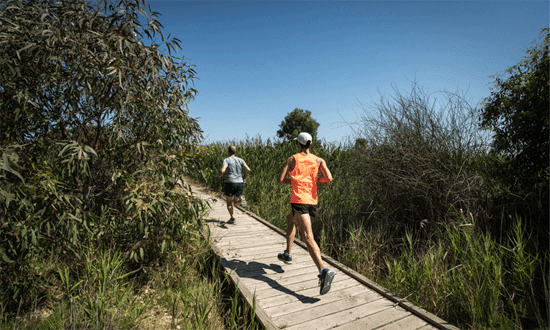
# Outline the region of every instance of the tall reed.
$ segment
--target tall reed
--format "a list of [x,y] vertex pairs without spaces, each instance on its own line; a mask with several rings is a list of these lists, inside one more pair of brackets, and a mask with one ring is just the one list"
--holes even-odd
[[[519,217],[513,218],[514,229],[499,231],[489,224],[499,218],[490,204],[493,192],[499,189],[486,169],[492,163],[482,151],[470,153],[471,145],[459,151],[448,152],[444,147],[430,149],[370,143],[368,139],[358,139],[354,144],[336,145],[320,143],[312,147],[311,152],[325,159],[334,176],[333,183],[319,185],[319,218],[314,224],[314,234],[322,250],[352,268],[441,317],[463,328],[544,328],[548,323],[548,281],[544,270],[548,268],[548,250],[531,243],[529,231]],[[290,186],[277,184],[276,179],[286,159],[298,151],[294,143],[263,141],[259,138],[248,138],[243,141],[228,141],[202,146],[193,163],[186,165],[195,169],[195,177],[201,179],[200,168],[207,173],[202,179],[221,194],[223,182],[216,177],[230,145],[237,145],[237,155],[245,160],[252,171],[245,186],[245,194],[250,210],[284,230],[289,207]],[[445,143],[456,147],[457,143]]]
[[164,260],[156,266],[138,271],[132,271],[122,253],[115,251],[105,251],[89,249],[78,272],[74,272],[75,266],[54,261],[55,277],[50,278],[52,291],[46,304],[37,304],[31,313],[22,313],[14,318],[8,318],[9,314],[0,313],[0,329],[103,329],[155,329],[261,329],[255,318],[255,309],[246,307],[241,300],[224,275],[218,272],[208,240],[204,239],[198,230],[187,228],[187,243],[174,250],[170,251]]

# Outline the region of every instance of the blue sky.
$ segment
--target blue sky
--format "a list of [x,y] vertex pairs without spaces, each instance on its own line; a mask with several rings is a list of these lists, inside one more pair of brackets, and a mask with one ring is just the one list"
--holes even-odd
[[151,9],[163,15],[159,19],[164,26],[163,33],[180,39],[182,48],[176,56],[187,58],[195,67],[198,79],[194,86],[200,93],[189,105],[190,116],[198,118],[207,143],[219,141],[240,140],[248,137],[274,138],[284,116],[296,108],[308,110],[319,123],[318,137],[329,142],[345,141],[352,131],[344,122],[355,122],[364,110],[380,99],[380,95],[393,96],[395,87],[404,92],[409,91],[414,80],[428,93],[447,91],[464,93],[471,104],[476,105],[485,97],[489,96],[494,74],[499,74],[522,59],[542,28],[549,25],[549,1],[253,1],[249,2],[233,1],[168,1],[148,0]]

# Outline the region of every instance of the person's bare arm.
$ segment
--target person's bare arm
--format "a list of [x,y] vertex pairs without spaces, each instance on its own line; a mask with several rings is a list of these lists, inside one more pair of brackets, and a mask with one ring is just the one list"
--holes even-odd
[[291,180],[290,178],[286,178],[287,174],[294,168],[294,157],[292,156],[288,158],[279,176],[278,181],[279,184],[291,184]]
[[227,165],[223,165],[221,169],[219,174],[219,178],[221,179],[225,173],[226,169],[227,169]]
[[331,182],[333,180],[332,175],[326,164],[326,163],[322,158],[318,158],[320,165],[320,167],[319,165],[322,175],[322,177],[319,177],[318,182],[325,183]]
[[243,178],[243,182],[247,182],[245,181],[248,176],[250,172],[250,168],[245,164],[243,164],[243,167],[245,171]]

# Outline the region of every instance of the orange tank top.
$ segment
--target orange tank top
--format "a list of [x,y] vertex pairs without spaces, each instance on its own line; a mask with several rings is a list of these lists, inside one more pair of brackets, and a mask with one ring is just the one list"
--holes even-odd
[[289,174],[291,178],[292,191],[290,199],[290,203],[294,203],[316,205],[317,203],[317,187],[318,169],[315,156],[311,154],[305,155],[299,153],[294,155],[295,163],[295,167]]

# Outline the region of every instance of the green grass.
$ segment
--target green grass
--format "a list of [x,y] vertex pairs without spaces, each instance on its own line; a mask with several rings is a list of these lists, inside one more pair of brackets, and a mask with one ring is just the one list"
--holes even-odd
[[[0,325],[0,329],[223,329],[259,329],[253,309],[247,307],[225,276],[220,272],[209,246],[197,230],[193,241],[182,250],[171,252],[165,263],[153,269],[142,270],[147,274],[136,277],[136,271],[128,272],[125,268],[124,260],[119,253],[107,251],[90,251],[82,268],[83,272],[75,276],[70,273],[68,265],[57,264],[57,276],[51,280],[57,282],[50,289],[48,302],[37,307],[30,312],[12,317],[3,314]],[[144,277],[148,279],[142,283]]]

